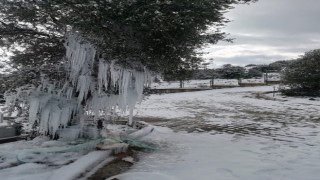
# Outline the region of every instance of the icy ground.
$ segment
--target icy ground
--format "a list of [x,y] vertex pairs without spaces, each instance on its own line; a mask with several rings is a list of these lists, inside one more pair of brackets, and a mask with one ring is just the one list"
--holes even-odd
[[272,85],[263,87],[223,89],[198,92],[160,95],[152,95],[140,105],[135,113],[136,118],[158,126],[146,139],[159,144],[160,150],[152,153],[141,153],[139,162],[135,164],[131,170],[124,174],[116,176],[119,180],[170,180],[192,180],[196,179],[207,180],[271,180],[318,180],[320,176],[320,123],[320,99],[310,100],[306,98],[284,98],[276,94],[275,99],[271,94],[265,95],[261,92],[274,90]]

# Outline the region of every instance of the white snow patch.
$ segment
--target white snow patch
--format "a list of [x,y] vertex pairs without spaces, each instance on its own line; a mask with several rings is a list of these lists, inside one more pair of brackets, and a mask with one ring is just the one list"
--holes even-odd
[[73,163],[62,167],[53,172],[53,173],[48,180],[58,180],[56,179],[63,180],[69,180],[74,179],[87,172],[88,172],[104,160],[109,157],[110,153],[110,151],[94,151],[82,157]]

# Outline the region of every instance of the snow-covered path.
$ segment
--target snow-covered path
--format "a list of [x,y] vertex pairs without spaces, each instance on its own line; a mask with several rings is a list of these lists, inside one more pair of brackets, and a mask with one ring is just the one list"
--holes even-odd
[[126,174],[118,175],[119,179],[180,179],[187,180],[200,179],[204,180],[219,179],[241,179],[250,180],[279,179],[283,180],[302,179],[306,180],[319,179],[320,175],[320,130],[319,126],[320,118],[320,102],[318,98],[314,101],[302,98],[283,98],[279,96],[277,100],[267,100],[263,98],[260,92],[273,90],[272,86],[265,87],[224,89],[199,92],[159,95],[152,95],[138,107],[136,114],[137,118],[159,126],[166,126],[156,128],[154,132],[145,138],[158,143],[162,149],[156,152],[142,154],[139,162]]

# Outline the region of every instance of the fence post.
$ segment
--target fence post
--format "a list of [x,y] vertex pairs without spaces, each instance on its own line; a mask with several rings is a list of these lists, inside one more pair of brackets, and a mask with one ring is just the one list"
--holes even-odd
[[0,111],[0,123],[2,123],[4,118],[3,119],[3,115]]

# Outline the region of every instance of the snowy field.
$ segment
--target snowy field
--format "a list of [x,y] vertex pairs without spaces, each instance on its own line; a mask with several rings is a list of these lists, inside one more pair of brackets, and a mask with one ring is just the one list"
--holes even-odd
[[153,153],[141,153],[139,162],[128,172],[117,176],[121,180],[167,180],[192,180],[196,179],[207,180],[215,179],[220,180],[300,180],[318,180],[320,176],[320,127],[320,99],[310,100],[306,98],[284,98],[280,96],[264,95],[261,92],[274,90],[272,85],[263,87],[223,89],[198,92],[160,95],[152,95],[140,105],[135,113],[137,118],[158,126],[154,132],[144,139],[159,143],[160,150]]

